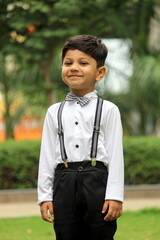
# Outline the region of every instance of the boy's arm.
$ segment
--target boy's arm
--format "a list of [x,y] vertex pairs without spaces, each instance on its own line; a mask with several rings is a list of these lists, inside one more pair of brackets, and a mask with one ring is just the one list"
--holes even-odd
[[53,123],[52,112],[48,111],[46,115],[43,127],[40,156],[39,164],[38,181],[38,203],[40,206],[42,202],[49,202],[53,200],[53,184],[54,178],[55,160],[56,138],[57,134],[56,133],[56,129]]
[[[106,148],[108,155],[108,178],[105,197],[105,209],[107,205],[107,207],[109,212],[112,211],[113,215],[117,215],[118,217],[121,213],[122,205],[124,194],[124,167],[123,150],[123,146],[122,139],[123,137],[121,121],[119,110],[115,105],[113,105],[110,110],[108,114],[106,125],[105,138]],[[108,214],[107,219],[110,218]]]

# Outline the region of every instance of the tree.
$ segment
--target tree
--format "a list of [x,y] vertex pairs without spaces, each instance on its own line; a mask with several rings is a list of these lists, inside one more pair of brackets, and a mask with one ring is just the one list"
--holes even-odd
[[[24,113],[25,105],[23,101],[23,105],[21,102],[16,104],[17,99],[20,95],[18,91],[14,91],[17,89],[15,88],[16,82],[16,73],[16,69],[12,68],[10,61],[11,59],[6,57],[1,54],[0,57],[0,86],[3,96],[5,108],[5,111],[3,116],[5,124],[6,133],[6,137],[7,139],[12,138],[14,138],[14,129],[15,123],[17,123],[20,119],[22,115]],[[15,104],[18,106],[17,107],[13,109],[13,105]]]
[[[131,78],[130,83],[130,103],[131,101],[133,106],[132,110],[134,110],[139,115],[139,119],[137,129],[138,127],[138,133],[143,135],[148,134],[155,134],[156,130],[157,122],[160,116],[159,110],[160,108],[160,97],[159,93],[160,83],[159,76],[160,78],[160,55],[156,56],[148,55],[149,56],[144,56],[138,59],[135,64],[135,70]],[[148,129],[149,126],[149,131]]]
[[[133,74],[129,80],[128,78],[128,93],[123,93],[115,94],[107,93],[108,97],[119,106],[122,114],[125,132],[132,134],[144,135],[147,134],[156,134],[156,128],[158,121],[159,117],[159,107],[160,109],[159,95],[158,91],[160,82],[159,78],[160,74],[159,67],[159,44],[155,45],[150,43],[152,28],[153,27],[151,23],[152,19],[159,21],[159,12],[158,7],[160,4],[158,1],[146,1],[140,0],[138,1],[125,1],[125,5],[123,17],[123,21],[120,21],[120,24],[126,23],[126,28],[125,26],[124,32],[121,36],[129,38],[132,40],[131,56],[133,65]],[[119,14],[121,14],[121,8],[117,10],[119,10]],[[120,29],[124,29],[121,26]]]
[[[67,37],[77,34],[92,34],[102,38],[129,38],[133,41],[132,57],[136,67],[136,60],[145,55],[151,54],[148,44],[148,38],[150,30],[150,19],[156,16],[155,5],[159,4],[158,0],[115,0],[117,1],[109,0],[85,0],[85,4],[83,0],[39,0],[17,0],[13,1],[9,0],[4,1],[0,0],[1,7],[0,10],[0,32],[1,36],[0,49],[5,56],[10,55],[14,55],[15,59],[20,63],[21,69],[23,68],[23,76],[28,76],[29,80],[22,82],[30,85],[27,90],[25,86],[25,91],[31,92],[31,84],[35,91],[44,88],[47,97],[46,98],[49,105],[56,101],[57,88],[65,88],[57,80],[60,76],[57,77],[57,68],[53,61],[59,48],[61,48],[64,41]],[[16,79],[17,83],[20,79]],[[61,64],[59,59],[59,65]]]
[[151,34],[153,26],[151,23],[152,18],[159,21],[159,11],[157,11],[158,7],[160,4],[158,1],[138,1],[137,8],[137,18],[138,20],[135,25],[135,29],[138,33],[134,32],[134,36],[131,37],[133,44],[132,50],[133,70],[133,74],[129,82],[130,87],[128,97],[132,107],[130,112],[134,112],[138,117],[137,124],[132,124],[133,126],[137,125],[136,131],[132,130],[132,133],[137,134],[145,135],[146,134],[156,134],[156,126],[158,121],[160,104],[159,99],[159,95],[158,91],[160,83],[159,78],[160,74],[159,67],[159,52],[158,45],[151,46],[150,41],[152,37]]
[[[79,15],[78,7],[76,1],[70,1],[71,4],[65,1],[53,1],[49,0],[45,1],[16,1],[13,3],[11,3],[7,6],[9,18],[8,21],[8,25],[10,28],[10,43],[14,48],[14,54],[16,49],[18,50],[16,54],[18,58],[23,58],[25,55],[25,60],[30,66],[37,64],[40,70],[43,74],[45,85],[44,83],[47,98],[49,105],[56,101],[55,90],[53,93],[54,86],[54,82],[52,82],[51,73],[50,75],[53,58],[57,49],[61,44],[62,40],[73,34],[78,34],[78,29],[76,25],[71,21]],[[70,19],[67,17],[70,16]]]
[[53,0],[44,0],[40,1],[36,0],[32,1],[28,0],[19,0],[17,1],[8,1],[2,4],[4,11],[2,21],[6,28],[3,27],[1,31],[8,44],[4,51],[15,54],[19,58],[29,64],[30,68],[34,65],[37,64],[40,70],[43,74],[44,83],[48,103],[49,105],[56,101],[55,84],[55,80],[52,81],[51,73],[51,69],[53,58],[57,49],[62,46],[62,42],[69,36],[77,34],[94,34],[100,37],[128,37],[128,28],[125,32],[126,27],[125,20],[126,22],[130,13],[129,10],[132,10],[134,16],[135,1],[118,1],[114,2],[110,0],[107,1],[103,0],[98,0],[94,1],[90,0],[85,1],[85,5],[83,0],[61,0],[57,1]]

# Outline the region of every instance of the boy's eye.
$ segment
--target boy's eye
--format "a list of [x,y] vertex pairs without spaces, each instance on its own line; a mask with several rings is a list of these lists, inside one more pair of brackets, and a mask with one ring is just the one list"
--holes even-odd
[[79,64],[84,65],[88,65],[88,62],[82,62]]
[[64,62],[64,65],[68,66],[72,64],[72,62]]

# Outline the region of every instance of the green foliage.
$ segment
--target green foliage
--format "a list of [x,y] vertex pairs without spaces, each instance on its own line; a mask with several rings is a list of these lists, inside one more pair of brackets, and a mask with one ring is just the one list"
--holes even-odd
[[[140,0],[126,0],[122,1],[104,0],[85,0],[85,4],[83,0],[40,0],[36,0],[32,1],[28,0],[19,0],[15,1],[11,0],[0,1],[0,50],[5,56],[10,55],[14,55],[14,59],[18,60],[20,69],[23,73],[21,76],[26,74],[22,80],[23,84],[21,90],[24,96],[27,96],[29,100],[27,103],[30,107],[35,106],[41,109],[40,105],[44,107],[50,105],[54,102],[59,101],[66,91],[66,88],[59,82],[60,78],[59,68],[53,62],[53,58],[56,59],[56,53],[57,49],[61,48],[63,43],[67,37],[78,34],[91,34],[103,38],[121,38],[130,39],[133,43],[132,50],[132,58],[153,55],[154,49],[150,49],[149,43],[151,23],[151,19],[158,19],[159,17],[156,11],[159,6],[159,0],[153,0],[144,1]],[[158,68],[155,69],[154,76],[149,77],[147,70],[151,73],[150,68],[152,64],[149,67],[143,60],[141,69],[143,74],[144,89],[146,92],[142,91],[143,100],[141,94],[141,85],[137,83],[141,78],[140,74],[135,76],[136,79],[136,86],[131,79],[130,93],[125,96],[125,109],[123,116],[128,133],[136,134],[129,126],[131,117],[131,109],[130,104],[134,105],[134,109],[140,116],[139,130],[138,134],[146,134],[145,129],[145,119],[153,121],[152,125],[156,126],[157,114],[156,109],[159,109],[157,98],[157,85],[152,83],[154,78],[159,79],[159,72]],[[19,74],[17,73],[14,79],[16,83],[19,83]],[[148,76],[147,82],[153,86],[146,89],[146,76]],[[134,72],[139,72],[136,63]],[[137,103],[140,97],[141,104]],[[35,77],[35,71],[39,72]],[[9,80],[5,78],[6,84]],[[148,101],[146,103],[146,93]],[[154,128],[152,132],[155,132],[155,126]],[[158,60],[156,65],[159,66]],[[145,64],[146,69],[143,68]],[[148,108],[150,111],[148,115]],[[115,94],[114,99],[117,97]],[[38,116],[40,111],[38,110]]]
[[3,189],[25,188],[29,188],[36,187],[37,181],[37,175],[38,159],[40,146],[40,142],[38,141],[25,141],[19,142],[11,141],[12,140],[1,143],[0,146],[0,188]]
[[130,103],[132,107],[132,111],[137,111],[140,117],[140,120],[137,127],[138,128],[138,132],[142,135],[147,134],[148,122],[152,126],[152,130],[151,128],[152,133],[156,133],[156,131],[158,120],[160,116],[159,112],[160,104],[160,97],[159,93],[160,81],[160,67],[159,69],[160,61],[160,55],[158,54],[154,56],[152,55],[147,55],[142,57],[135,60],[135,70],[131,78],[130,79],[130,87],[129,91],[130,99]]
[[124,146],[125,168],[125,184],[158,184],[160,183],[160,179],[159,175],[160,171],[160,163],[159,159],[160,153],[160,138],[152,137],[127,137],[125,138],[124,139]]
[[13,130],[15,125],[20,119],[25,110],[26,105],[24,101],[22,105],[20,102],[17,106],[17,108],[13,110],[13,103],[15,103],[17,99],[17,98],[21,97],[21,95],[17,86],[18,84],[16,72],[17,72],[17,65],[15,65],[15,60],[14,58],[10,56],[6,57],[4,54],[0,54],[0,87],[1,91],[4,101],[5,111],[4,109],[3,117],[5,124],[6,134],[6,138],[13,138]]
[[135,135],[146,135],[157,134],[159,130],[160,106],[160,96],[159,92],[160,84],[160,54],[158,53],[154,55],[143,55],[143,57],[139,57],[134,59],[134,68],[133,73],[128,82],[128,89],[126,93],[105,93],[102,98],[109,100],[115,103],[119,108],[121,113],[123,126],[126,134]]
[[[26,188],[36,188],[37,184],[37,174],[39,155],[40,145],[40,141],[25,141],[19,142],[11,141],[7,141],[0,144],[0,188],[3,189]],[[125,171],[125,184],[160,184],[159,172],[160,174],[160,164],[159,160],[160,152],[160,138],[152,137],[125,137],[124,140]]]

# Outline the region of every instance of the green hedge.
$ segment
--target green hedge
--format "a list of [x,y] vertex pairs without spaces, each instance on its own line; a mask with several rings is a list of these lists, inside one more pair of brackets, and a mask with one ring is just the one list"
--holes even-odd
[[[0,189],[30,188],[36,188],[37,184],[37,175],[40,145],[40,141],[22,141],[18,142],[12,141],[7,141],[0,144]],[[125,168],[125,184],[160,184],[160,138],[152,137],[124,137],[124,146]]]
[[160,138],[158,137],[127,137],[125,138],[124,139],[124,146],[125,168],[125,184],[159,184],[160,182]]
[[40,141],[18,141],[20,142],[12,141],[5,141],[7,142],[0,143],[0,189],[4,189],[25,188],[35,188],[37,184],[37,172],[39,156],[40,145]]

